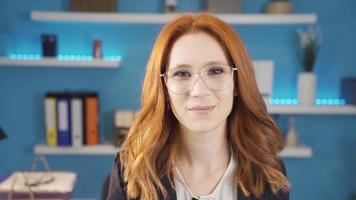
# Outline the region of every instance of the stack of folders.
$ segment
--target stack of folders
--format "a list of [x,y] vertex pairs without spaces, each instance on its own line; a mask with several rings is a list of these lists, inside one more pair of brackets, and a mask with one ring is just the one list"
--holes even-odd
[[94,145],[99,144],[99,101],[98,94],[94,92],[47,92],[44,100],[45,112],[46,138],[46,142],[48,146],[71,146]]

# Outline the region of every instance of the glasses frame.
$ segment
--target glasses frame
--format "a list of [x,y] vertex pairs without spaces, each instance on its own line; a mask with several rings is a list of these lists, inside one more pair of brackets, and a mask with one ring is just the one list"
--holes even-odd
[[[189,93],[189,88],[187,91],[180,93],[175,92],[170,89],[167,84],[167,72],[163,72],[165,73],[160,74],[160,77],[164,79],[164,82],[169,91],[171,91],[171,92],[176,94],[180,94],[182,95],[187,93],[188,91]],[[226,86],[224,89],[218,90],[214,90],[208,87],[203,79],[201,75],[201,70],[198,72],[193,73],[193,75],[198,74],[199,74],[200,80],[201,78],[203,82],[206,87],[211,91],[217,92],[222,91],[226,89]],[[237,67],[229,66],[228,67],[232,69],[231,74],[231,75],[234,80],[234,72],[238,70]],[[192,86],[193,85],[189,86],[192,87]]]

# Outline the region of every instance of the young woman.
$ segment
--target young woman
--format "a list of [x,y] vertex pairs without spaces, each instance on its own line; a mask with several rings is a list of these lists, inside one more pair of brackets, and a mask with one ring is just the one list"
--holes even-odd
[[153,48],[147,67],[141,98],[142,107],[129,132],[116,159],[111,176],[108,199],[141,199],[146,200],[169,199],[187,200],[194,199],[225,200],[289,200],[289,184],[283,162],[278,156],[283,147],[283,141],[276,125],[268,114],[265,104],[258,90],[249,56],[242,42],[232,27],[210,14],[184,14],[165,26],[159,35]]

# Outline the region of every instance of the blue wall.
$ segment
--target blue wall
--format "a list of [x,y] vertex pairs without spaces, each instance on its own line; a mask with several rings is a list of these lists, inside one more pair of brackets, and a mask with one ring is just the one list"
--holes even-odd
[[[33,22],[28,18],[31,10],[68,10],[68,2],[64,0],[2,0],[0,10],[0,50],[4,51],[5,42],[10,53],[40,53],[40,45],[39,35],[43,33],[56,33],[59,37],[59,53],[68,54],[90,54],[92,38],[101,37],[103,41],[104,54],[118,54],[122,56],[123,66],[117,69],[33,68],[0,68],[0,125],[9,133],[9,139],[0,142],[0,175],[16,170],[24,170],[29,168],[34,157],[33,146],[44,141],[43,95],[48,90],[79,89],[97,90],[100,95],[100,107],[101,137],[103,141],[109,141],[113,135],[113,115],[116,109],[138,109],[141,84],[145,66],[154,40],[160,29],[161,25],[138,25],[58,23],[49,23]],[[356,192],[356,118],[352,116],[297,116],[297,129],[303,142],[313,148],[314,154],[311,159],[285,159],[292,187],[291,192],[291,199],[300,200],[326,200],[345,199],[351,191]],[[317,13],[319,25],[323,34],[323,45],[316,64],[316,73],[318,78],[317,97],[322,98],[339,98],[340,79],[345,76],[356,76],[356,23],[356,1],[352,0],[335,1],[331,0],[293,0],[297,13]],[[296,77],[300,67],[295,51],[296,28],[304,27],[300,25],[270,26],[253,26],[242,25],[235,26],[243,39],[253,59],[273,59],[276,65],[273,97],[296,97]],[[52,168],[77,171],[79,177],[74,196],[79,198],[100,197],[102,182],[109,171],[113,160],[113,156],[47,156]],[[123,12],[160,12],[163,8],[162,0],[148,1],[119,0],[119,10]],[[253,1],[244,0],[244,11],[250,13],[260,12],[267,0]],[[179,10],[196,10],[199,2],[184,0],[178,6]],[[286,130],[286,115],[279,118],[282,130]]]

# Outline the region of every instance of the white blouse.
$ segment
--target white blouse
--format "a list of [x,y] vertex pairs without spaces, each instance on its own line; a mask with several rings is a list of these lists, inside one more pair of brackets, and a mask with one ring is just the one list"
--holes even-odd
[[189,188],[185,183],[180,172],[179,172],[178,168],[175,167],[174,174],[174,180],[176,192],[177,200],[192,200],[192,198],[198,199],[201,200],[236,200],[237,198],[237,185],[232,183],[232,177],[235,167],[236,169],[237,164],[231,155],[231,157],[228,166],[225,171],[223,176],[217,185],[212,193],[206,195],[200,196],[194,196]]

